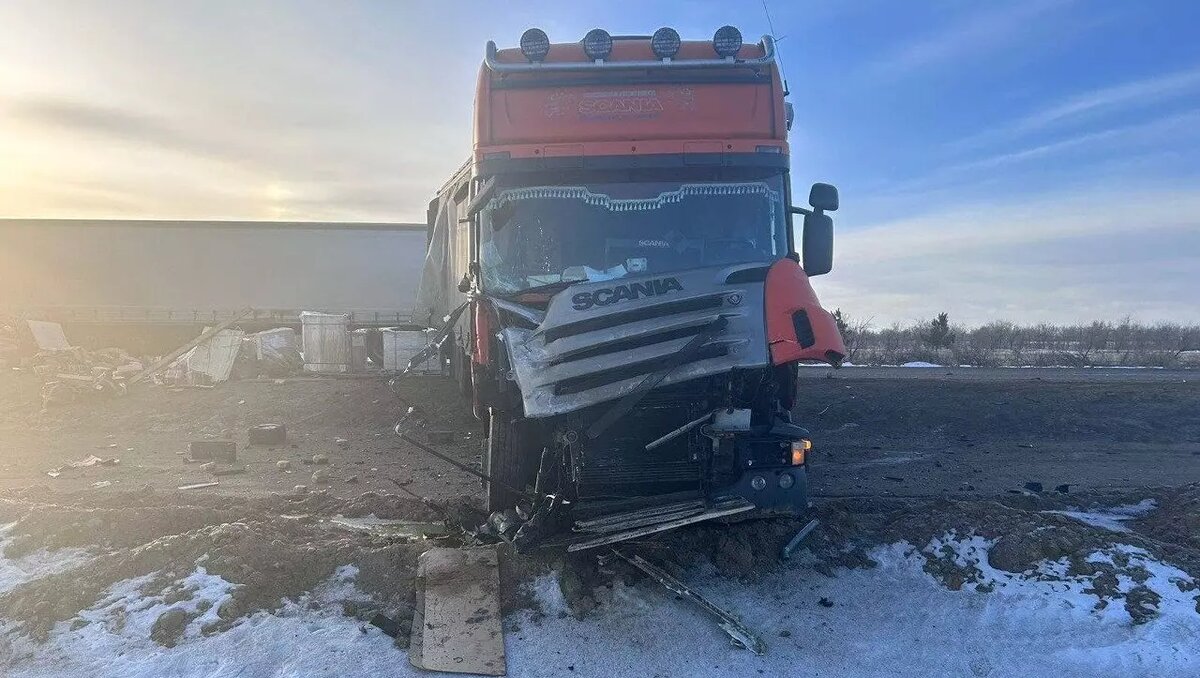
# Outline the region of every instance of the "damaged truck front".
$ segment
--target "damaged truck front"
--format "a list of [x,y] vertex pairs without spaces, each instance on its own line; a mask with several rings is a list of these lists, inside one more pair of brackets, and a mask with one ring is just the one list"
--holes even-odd
[[[474,156],[442,189],[429,208],[431,238],[419,303],[432,320],[451,317],[442,356],[489,432],[483,464],[489,511],[510,508],[527,498],[554,498],[555,505],[571,505],[576,527],[602,524],[608,515],[638,516],[637,525],[683,516],[712,516],[754,511],[793,513],[807,507],[805,454],[810,445],[805,429],[792,421],[798,361],[840,362],[846,352],[831,315],[822,309],[807,279],[831,270],[832,222],[826,212],[837,209],[837,190],[823,183],[812,186],[809,208],[790,207],[788,131],[791,118],[770,38],[745,46],[735,28],[723,27],[711,41],[683,41],[669,28],[650,36],[614,37],[597,28],[578,43],[552,44],[538,28],[525,32],[518,48],[499,50],[490,42],[477,85]],[[802,247],[794,244],[793,217],[803,214]]]

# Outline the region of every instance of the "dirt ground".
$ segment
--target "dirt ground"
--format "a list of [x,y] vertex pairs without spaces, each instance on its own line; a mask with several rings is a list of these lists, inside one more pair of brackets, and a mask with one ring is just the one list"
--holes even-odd
[[[429,431],[446,431],[442,447],[466,464],[479,464],[480,432],[447,380],[419,376],[401,384],[398,400],[382,379],[304,378],[226,383],[211,389],[136,388],[124,397],[97,397],[41,412],[38,378],[16,373],[0,376],[0,522],[3,557],[18,558],[47,549],[69,549],[88,565],[32,580],[0,594],[0,611],[36,638],[97,602],[109,586],[136,577],[152,577],[145,586],[168,600],[187,600],[192,593],[176,583],[199,565],[241,587],[203,632],[217,633],[257,609],[272,609],[326,580],[343,564],[358,567],[358,585],[374,598],[371,607],[346,602],[346,615],[366,619],[378,611],[403,621],[411,616],[414,559],[431,544],[456,542],[436,526],[446,518],[464,523],[481,519],[479,481],[401,442],[390,430],[407,403],[418,404]],[[1139,579],[1137,568],[1119,560],[1100,568],[1086,557],[1114,540],[1113,533],[1055,512],[1153,501],[1153,510],[1132,520],[1123,540],[1200,578],[1200,382],[1191,373],[1150,370],[1070,370],[822,369],[802,370],[797,420],[813,432],[813,515],[822,523],[807,545],[814,573],[830,574],[837,567],[872,567],[868,547],[902,540],[919,546],[948,533],[975,534],[996,541],[988,558],[996,569],[1019,573],[1041,560],[1069,559],[1075,575],[1092,577],[1098,604],[1124,604],[1135,621],[1154,617],[1154,594],[1104,584]],[[779,549],[810,516],[796,519],[693,526],[627,546],[678,574],[702,560],[730,578],[753,579],[778,564]],[[589,553],[563,560],[561,552],[502,558],[506,610],[526,604],[518,583],[559,564],[563,594],[577,615],[597,605],[593,590],[641,575]],[[224,437],[236,439],[242,474],[217,476],[218,486],[182,491],[176,487],[215,479],[185,455],[188,441]],[[949,555],[929,552],[927,570],[951,589],[978,582],[978,573]],[[392,518],[431,524],[400,536],[346,528],[334,518]],[[246,427],[265,422],[288,426],[288,443],[274,447],[248,446]],[[181,608],[156,624],[155,639],[168,647],[198,610]],[[54,479],[46,472],[92,455],[120,462],[62,469]],[[1042,482],[1045,493],[1020,492],[1026,482]]]
[[814,494],[830,496],[924,496],[989,497],[1020,489],[1028,482],[1040,482],[1047,491],[1066,483],[1072,491],[1125,491],[1200,482],[1200,373],[1184,371],[1105,369],[851,368],[837,370],[810,368],[802,370],[796,420],[811,430],[816,451],[811,469]]
[[[328,473],[327,491],[334,496],[353,496],[365,491],[397,492],[396,480],[420,496],[450,497],[477,492],[479,482],[447,465],[409,448],[391,432],[404,407],[382,379],[302,378],[278,380],[230,382],[211,389],[135,388],[122,398],[97,397],[41,411],[40,380],[29,374],[0,378],[0,489],[45,484],[55,490],[81,490],[101,481],[112,483],[103,490],[118,491],[149,486],[159,491],[215,479],[198,464],[187,461],[188,442],[229,437],[238,443],[236,466],[245,466],[246,473],[218,477],[219,487],[194,492],[249,497],[292,491],[296,485],[313,486],[312,473],[320,468]],[[415,377],[405,383],[400,392],[419,401],[430,428],[453,432],[444,446],[476,464],[481,430],[461,406],[449,381],[431,377]],[[288,443],[280,446],[248,446],[248,426],[280,422],[288,428]],[[45,472],[91,456],[120,459],[120,463],[65,470],[53,480]],[[311,463],[315,455],[325,455],[330,463],[318,466]],[[290,468],[281,472],[277,463],[288,459]]]

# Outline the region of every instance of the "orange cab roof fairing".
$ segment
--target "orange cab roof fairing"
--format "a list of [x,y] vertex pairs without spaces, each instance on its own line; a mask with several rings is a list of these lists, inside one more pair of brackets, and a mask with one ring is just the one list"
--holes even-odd
[[[727,62],[719,64],[710,41],[684,41],[673,62],[678,66],[670,69],[610,68],[591,70],[580,43],[551,45],[546,63],[575,62],[581,67],[570,71],[538,71],[537,67],[518,73],[495,73],[485,65],[481,68],[475,105],[475,162],[488,154],[503,151],[514,157],[536,157],[541,154],[577,147],[582,155],[618,155],[663,152],[687,152],[687,148],[719,142],[725,152],[751,152],[761,145],[777,146],[787,153],[783,89],[775,63],[733,68]],[[616,39],[608,63],[613,67],[624,61],[643,62],[654,58],[649,39]],[[518,48],[496,51],[495,62],[528,64]],[[765,44],[743,45],[737,60],[761,59],[767,51]]]

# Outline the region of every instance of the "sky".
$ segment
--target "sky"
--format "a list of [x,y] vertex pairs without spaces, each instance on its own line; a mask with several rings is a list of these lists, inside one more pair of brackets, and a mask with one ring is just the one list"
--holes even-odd
[[835,183],[841,191],[834,272],[813,281],[825,305],[879,326],[915,321],[945,310],[954,322],[1071,322],[1129,317],[1143,321],[1200,321],[1200,20],[1200,4],[1182,0],[1140,2],[1087,0],[784,2],[780,0],[559,2],[224,0],[128,1],[0,0],[0,217],[260,219],[352,221],[420,221],[435,190],[469,156],[475,79],[487,39],[512,47],[526,27],[540,26],[556,41],[573,42],[594,26],[616,33],[647,33],[668,24],[687,38],[706,38],[723,23],[737,25],[749,41],[766,32],[777,36],[796,114],[791,140],[794,185],[800,197],[814,180]]

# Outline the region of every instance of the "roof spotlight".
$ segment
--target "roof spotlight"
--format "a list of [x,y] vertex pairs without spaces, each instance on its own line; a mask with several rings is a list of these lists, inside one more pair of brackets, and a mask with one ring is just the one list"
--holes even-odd
[[589,31],[584,37],[582,43],[585,54],[591,59],[595,61],[600,61],[606,59],[611,54],[613,46],[613,41],[611,36],[607,31],[597,28]]
[[739,30],[732,26],[727,25],[718,29],[714,35],[713,42],[714,51],[721,57],[728,58],[736,56],[742,46],[742,36]]
[[523,33],[520,40],[520,48],[522,53],[530,63],[544,61],[549,51],[550,45],[547,34],[542,30],[538,28],[530,28]]
[[674,29],[667,27],[662,27],[655,31],[651,40],[651,47],[654,54],[661,59],[671,59],[680,51],[681,41],[679,33]]

